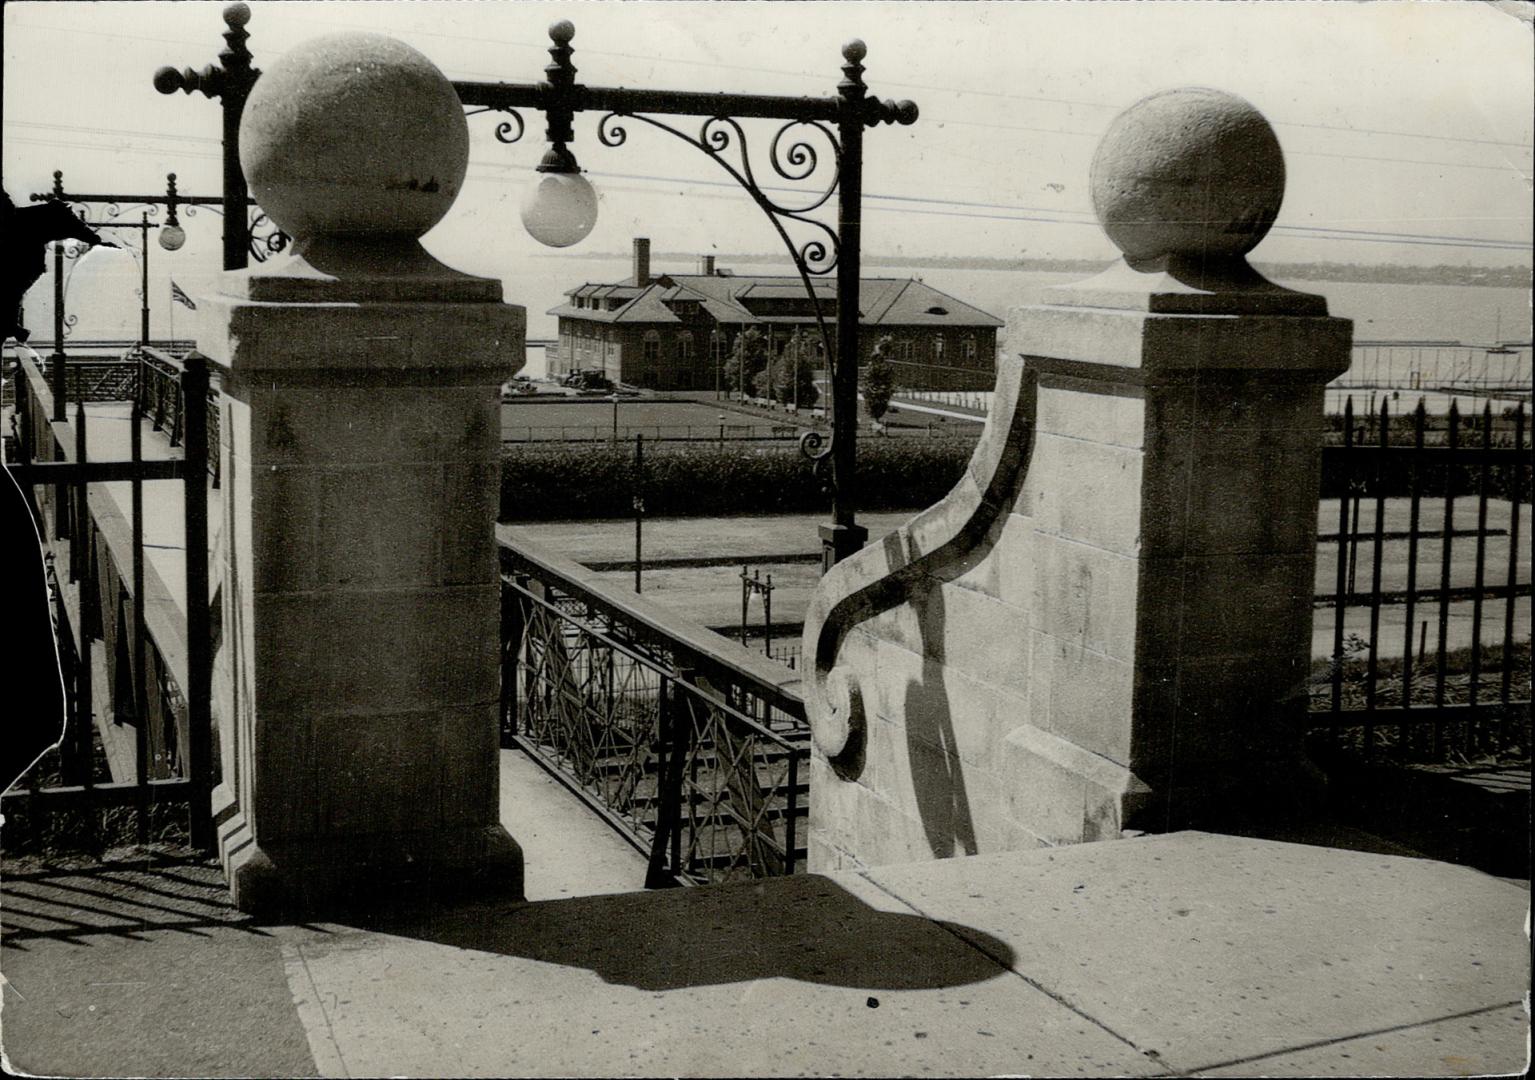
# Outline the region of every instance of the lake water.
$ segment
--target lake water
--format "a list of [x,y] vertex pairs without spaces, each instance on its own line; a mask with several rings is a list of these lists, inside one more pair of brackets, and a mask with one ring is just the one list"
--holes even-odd
[[[1529,342],[1531,335],[1530,291],[1524,289],[1466,286],[1296,281],[1282,283],[1327,296],[1332,314],[1354,320],[1356,341],[1454,341],[1486,345],[1498,340]],[[126,252],[98,249],[70,267],[67,308],[80,318],[71,335],[77,339],[138,337],[139,274],[135,260]],[[554,253],[532,257],[503,271],[506,299],[527,306],[529,339],[554,338],[557,321],[546,312],[562,302],[564,291],[585,282],[615,282],[630,275],[628,258],[579,258]],[[868,277],[916,277],[937,289],[1004,319],[1011,307],[1038,303],[1045,288],[1085,278],[1084,274],[885,266],[868,269]],[[1427,362],[1383,360],[1363,355],[1354,375],[1376,382],[1407,384],[1411,370],[1422,370],[1424,386],[1463,374],[1465,359],[1447,355]],[[151,317],[154,337],[187,333],[191,312],[169,302],[169,258],[154,252],[151,259]],[[25,310],[36,342],[51,341],[51,277],[43,278],[29,295]],[[1507,381],[1530,383],[1530,352],[1526,349],[1512,358],[1490,358]],[[179,284],[194,295],[212,285],[212,275],[177,270]],[[654,272],[694,272],[694,260],[655,259]],[[788,265],[744,264],[734,267],[741,273],[791,273]],[[529,374],[543,373],[542,349],[529,349]],[[1479,354],[1474,363],[1485,366],[1487,361]]]
[[[1355,320],[1355,337],[1359,340],[1438,340],[1488,344],[1498,339],[1530,341],[1531,329],[1530,291],[1522,289],[1464,286],[1313,282],[1285,282],[1279,283],[1328,296],[1331,314]],[[1047,287],[1084,279],[1084,274],[991,270],[880,266],[864,270],[867,277],[912,277],[1005,320],[1010,307],[1037,303]],[[555,320],[544,312],[562,302],[564,290],[585,282],[615,282],[630,275],[628,259],[570,259],[554,255],[531,259],[528,266],[511,269],[504,277],[508,299],[529,307],[529,337],[554,337]],[[735,267],[741,273],[793,273],[787,265],[748,264]],[[694,266],[687,261],[675,266],[657,259],[654,272],[694,272]]]

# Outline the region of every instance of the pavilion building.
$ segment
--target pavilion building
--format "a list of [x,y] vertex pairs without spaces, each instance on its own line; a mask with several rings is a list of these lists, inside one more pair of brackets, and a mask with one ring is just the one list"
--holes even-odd
[[[587,283],[567,291],[566,302],[548,312],[558,317],[558,344],[548,349],[548,373],[555,378],[576,370],[600,370],[615,382],[661,390],[711,389],[719,386],[738,334],[756,328],[776,357],[798,340],[808,361],[824,367],[825,349],[816,323],[815,306],[798,276],[738,274],[716,265],[714,256],[702,256],[696,274],[651,273],[649,239],[636,238],[633,250],[633,273],[628,280],[610,284]],[[861,366],[881,339],[890,336],[898,385],[946,389],[990,389],[995,377],[996,335],[1004,321],[912,278],[861,278]],[[836,280],[811,279],[827,325],[834,337],[837,302]]]

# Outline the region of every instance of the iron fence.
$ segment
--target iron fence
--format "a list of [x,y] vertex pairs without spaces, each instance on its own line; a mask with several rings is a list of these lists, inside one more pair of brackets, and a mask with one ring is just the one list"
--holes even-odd
[[1330,384],[1332,388],[1364,387],[1420,389],[1451,388],[1464,392],[1508,390],[1530,394],[1531,345],[1527,341],[1484,345],[1445,341],[1354,341],[1349,369]]
[[[1432,432],[1422,402],[1410,416],[1392,418],[1389,400],[1363,425],[1356,425],[1352,399],[1345,406],[1341,445],[1324,446],[1324,513],[1329,493],[1337,505],[1337,529],[1320,540],[1335,546],[1333,588],[1316,602],[1332,609],[1332,660],[1312,685],[1310,724],[1315,734],[1363,753],[1444,760],[1447,754],[1472,756],[1529,748],[1530,695],[1530,559],[1523,518],[1531,497],[1531,465],[1522,404],[1508,417],[1495,417],[1490,406],[1465,419],[1453,403],[1443,432]],[[1457,501],[1470,499],[1474,521],[1457,517]],[[1488,609],[1501,609],[1488,624]],[[1435,629],[1430,653],[1429,622]]]
[[[178,367],[188,445],[180,458],[145,460],[137,392],[128,393],[129,460],[89,460],[87,401],[75,398],[73,422],[58,421],[50,383],[35,355],[17,360],[15,461],[9,469],[26,494],[44,544],[53,622],[65,686],[64,740],[5,795],[10,812],[19,809],[34,831],[55,812],[135,807],[139,840],[146,839],[151,807],[169,802],[191,806],[188,833],[195,846],[211,846],[213,825],[206,808],[214,781],[210,711],[210,627],[206,599],[208,592],[206,443],[208,376],[204,360],[194,356]],[[143,483],[179,479],[185,494],[185,620],[170,616],[167,587],[145,559]],[[124,481],[130,484],[128,521],[108,494],[91,492],[91,485]],[[101,819],[87,813],[85,829],[98,828]]]
[[804,823],[807,815],[809,731],[802,704],[783,679],[755,671],[756,658],[700,628],[668,625],[673,619],[589,578],[529,544],[503,545],[503,742],[529,751],[649,858],[648,885],[698,884],[792,873],[804,867]]
[[897,393],[902,396],[918,392],[992,392],[996,381],[995,361],[979,366],[968,367],[899,360],[889,361],[893,376],[893,383]]
[[801,644],[798,638],[798,632],[795,632],[793,637],[785,641],[774,643],[765,649],[765,655],[794,671],[798,668],[801,656]]
[[[795,444],[805,432],[812,429],[790,424],[773,425],[755,424],[693,425],[622,424],[618,428],[598,424],[594,425],[524,425],[502,428],[502,443],[602,443],[630,441],[642,433],[647,442],[678,442],[719,445],[744,443]],[[882,434],[886,436],[925,439],[963,437],[974,439],[979,431],[952,433],[929,424],[919,426],[891,423],[888,418]]]

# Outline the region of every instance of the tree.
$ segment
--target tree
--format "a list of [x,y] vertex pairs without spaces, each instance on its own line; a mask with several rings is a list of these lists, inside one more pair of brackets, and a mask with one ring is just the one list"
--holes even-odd
[[869,415],[876,421],[881,420],[888,410],[894,387],[894,374],[886,356],[893,344],[890,336],[884,336],[875,345],[868,365],[863,375],[863,397]]
[[758,374],[754,384],[760,396],[769,396],[783,404],[796,404],[801,408],[809,408],[818,401],[819,391],[815,384],[815,369],[812,351],[803,340],[797,344],[792,341],[781,356],[773,358],[766,368]]
[[723,376],[727,389],[733,392],[742,392],[743,386],[755,393],[757,377],[768,364],[768,349],[765,337],[757,329],[749,329],[737,335],[730,357],[727,359]]

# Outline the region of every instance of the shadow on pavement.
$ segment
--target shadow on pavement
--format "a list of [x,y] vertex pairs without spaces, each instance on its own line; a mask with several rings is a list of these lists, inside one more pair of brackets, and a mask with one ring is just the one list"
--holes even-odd
[[896,990],[959,986],[994,978],[1011,966],[1015,954],[1005,943],[976,929],[872,908],[828,877],[798,875],[787,878],[710,887],[585,897],[495,908],[484,906],[416,920],[374,919],[366,928],[460,948],[591,970],[610,983],[658,991],[776,978],[847,987]]
[[314,1076],[317,1071],[285,977],[281,943],[268,929],[232,907],[216,861],[204,857],[155,857],[98,863],[6,860],[0,902],[0,966],[4,973],[4,1048],[9,1066],[21,1074],[71,1076]]
[[7,863],[0,898],[0,949],[23,952],[47,940],[88,946],[103,938],[138,940],[147,932],[174,931],[205,938],[213,928],[233,929],[264,937],[269,936],[262,924],[233,907],[216,859],[196,855],[80,865]]

